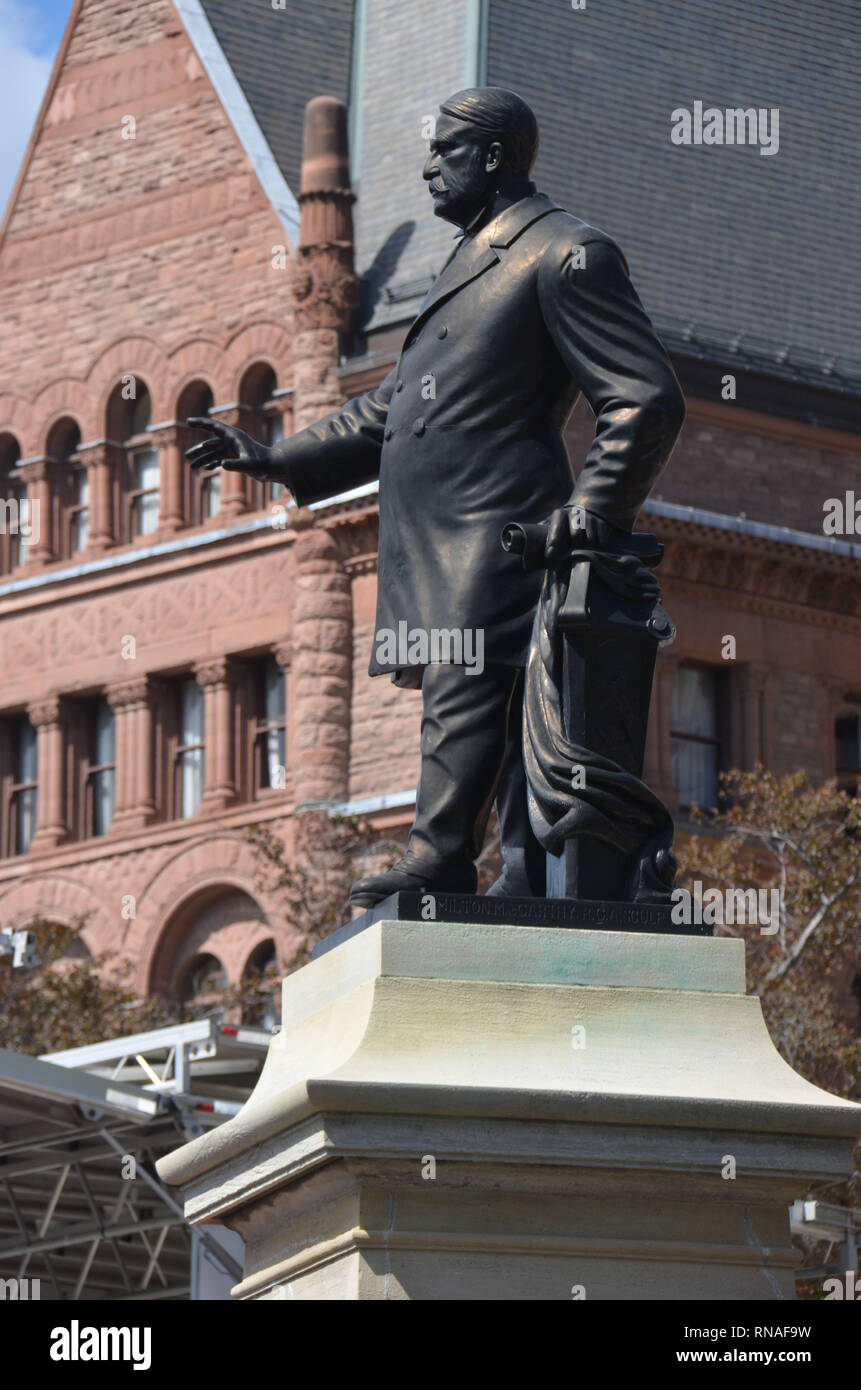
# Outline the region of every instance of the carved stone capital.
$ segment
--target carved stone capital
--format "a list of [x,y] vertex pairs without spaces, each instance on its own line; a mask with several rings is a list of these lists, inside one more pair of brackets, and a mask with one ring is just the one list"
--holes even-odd
[[109,704],[113,709],[138,706],[147,702],[150,692],[149,680],[146,676],[134,678],[108,688],[106,695]]
[[29,486],[46,481],[50,477],[51,462],[46,456],[30,460],[16,469],[17,476]]
[[340,329],[347,328],[358,303],[358,281],[352,267],[352,247],[348,244],[322,243],[300,248],[292,282],[292,291],[295,325],[298,331],[316,328]]
[[109,466],[115,446],[111,444],[106,440],[102,440],[78,448],[78,455],[88,468],[97,468]]
[[28,716],[31,723],[35,728],[49,727],[58,725],[60,717],[60,696],[50,696],[31,704],[28,708]]
[[217,657],[198,664],[194,669],[195,681],[204,688],[224,685],[228,683],[232,674],[231,662],[225,657]]
[[287,642],[283,642],[276,645],[273,649],[273,654],[277,663],[285,670],[290,667],[292,658],[292,644]]

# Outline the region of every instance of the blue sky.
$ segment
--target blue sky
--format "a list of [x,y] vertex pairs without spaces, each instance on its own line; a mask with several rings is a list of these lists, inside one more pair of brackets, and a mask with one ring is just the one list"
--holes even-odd
[[4,210],[28,142],[72,5],[72,0],[0,0],[0,152],[0,209]]

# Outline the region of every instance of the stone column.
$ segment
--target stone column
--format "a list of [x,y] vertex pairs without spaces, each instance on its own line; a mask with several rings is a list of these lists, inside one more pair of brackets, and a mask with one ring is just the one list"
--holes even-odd
[[115,808],[110,832],[120,834],[142,829],[155,818],[153,773],[154,767],[153,729],[150,685],[146,675],[123,682],[108,689],[107,699],[114,711],[115,722],[116,772]]
[[653,685],[650,720],[647,736],[644,779],[673,815],[678,808],[678,792],[673,781],[671,751],[671,705],[672,683],[682,659],[680,651],[659,647]]
[[68,835],[65,813],[65,770],[63,730],[61,720],[61,703],[59,697],[51,696],[28,707],[28,717],[37,730],[38,785],[36,830],[30,848],[35,852],[52,850],[62,843]]
[[290,515],[297,535],[294,547],[293,621],[291,682],[294,738],[293,788],[297,810],[307,801],[347,798],[349,788],[350,719],[352,684],[352,588],[332,534],[315,525],[312,512],[299,508]]
[[766,763],[768,759],[768,749],[766,719],[767,715],[766,694],[770,673],[769,667],[760,663],[745,663],[738,672],[738,684],[741,713],[741,734],[740,765],[746,769],[751,769],[758,763]]
[[113,483],[113,455],[116,447],[103,440],[84,448],[80,452],[88,470],[90,505],[90,525],[88,551],[94,554],[101,553],[113,545],[116,539],[116,524],[114,514]]
[[26,486],[29,509],[28,564],[38,568],[46,565],[55,559],[53,529],[53,499],[51,493],[52,475],[51,464],[47,458],[43,457],[28,462],[17,470],[17,475]]
[[222,809],[237,800],[234,761],[232,672],[228,660],[222,657],[202,663],[195,668],[195,678],[205,691],[205,772],[201,811]]
[[181,430],[179,425],[175,422],[169,426],[157,431],[154,436],[158,444],[160,473],[159,511],[159,529],[162,536],[169,536],[182,528],[186,521],[184,505],[185,485],[185,474],[189,466],[185,461],[181,446]]

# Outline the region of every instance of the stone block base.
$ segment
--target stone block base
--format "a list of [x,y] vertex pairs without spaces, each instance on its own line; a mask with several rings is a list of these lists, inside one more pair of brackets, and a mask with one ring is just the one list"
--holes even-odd
[[765,1029],[758,1000],[744,994],[744,946],[742,940],[510,926],[382,921],[338,945],[284,981],[284,1027],[273,1041],[261,1080],[240,1115],[159,1162],[163,1179],[182,1188],[190,1222],[218,1221],[238,1231],[247,1243],[244,1277],[233,1293],[239,1298],[504,1300],[607,1299],[793,1299],[796,1256],[790,1242],[788,1207],[816,1179],[836,1180],[851,1171],[853,1141],[861,1131],[861,1107],[828,1095],[795,1074],[776,1052]]

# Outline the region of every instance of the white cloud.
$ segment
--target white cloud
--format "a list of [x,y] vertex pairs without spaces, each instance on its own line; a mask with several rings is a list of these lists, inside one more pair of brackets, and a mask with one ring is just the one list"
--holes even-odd
[[36,51],[43,36],[43,26],[39,20],[37,7],[22,0],[0,0],[0,132],[0,208],[4,211],[27,146],[53,64],[52,55]]

